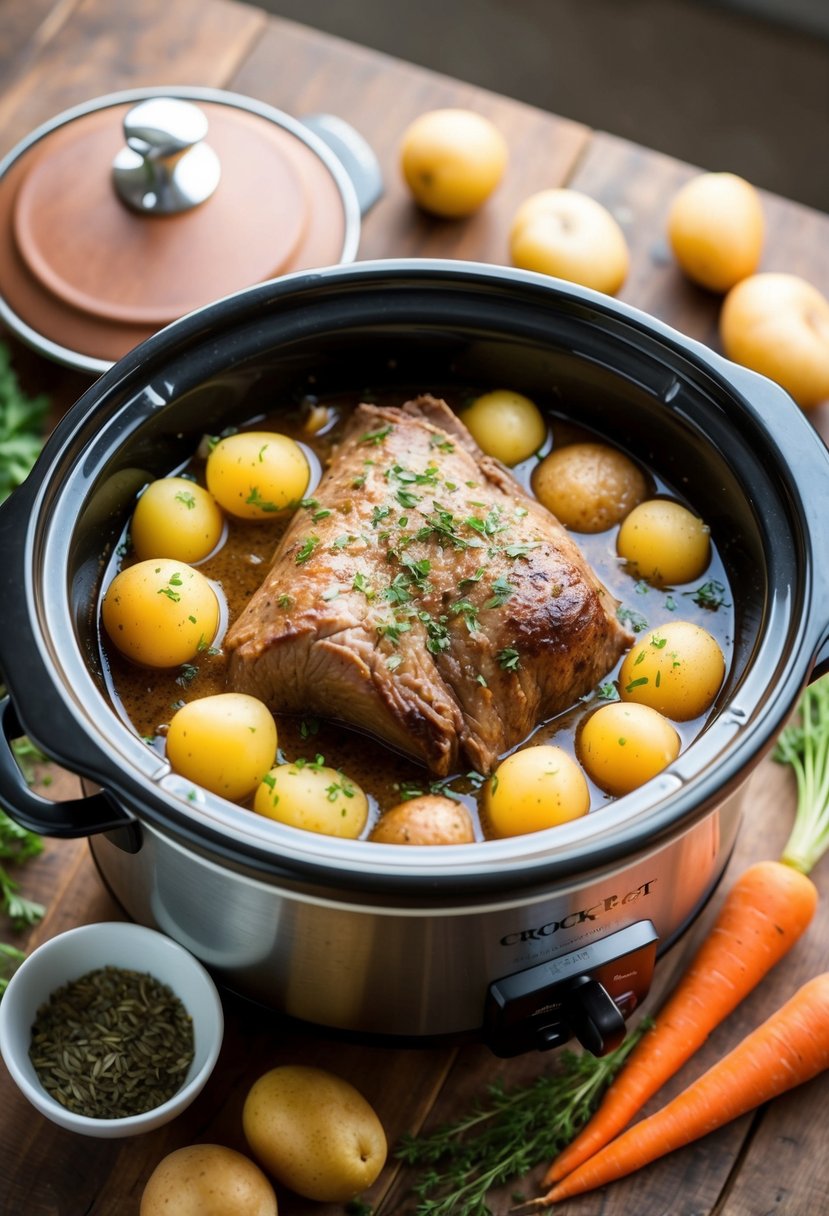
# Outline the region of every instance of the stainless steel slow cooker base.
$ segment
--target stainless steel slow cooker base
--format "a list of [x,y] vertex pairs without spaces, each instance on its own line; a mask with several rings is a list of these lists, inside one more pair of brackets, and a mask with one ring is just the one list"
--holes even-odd
[[[235,872],[154,829],[146,827],[139,852],[127,853],[102,835],[90,840],[93,856],[115,898],[136,921],[162,930],[197,955],[226,986],[297,1019],[344,1030],[410,1037],[456,1035],[483,1029],[490,984],[518,974],[528,974],[536,1008],[522,1021],[520,1036],[547,1047],[555,1012],[534,1016],[549,1005],[556,970],[541,966],[564,956],[575,956],[563,981],[594,970],[590,944],[645,921],[654,927],[657,949],[668,944],[689,922],[720,880],[738,831],[741,791],[681,834],[624,862],[523,897],[519,885],[507,894],[456,904],[447,901],[338,893],[310,884],[267,882]],[[627,1016],[647,990],[650,974],[632,979],[617,967],[611,982]],[[620,934],[617,949],[625,950],[626,939]],[[484,1037],[498,1038],[491,1025]]]

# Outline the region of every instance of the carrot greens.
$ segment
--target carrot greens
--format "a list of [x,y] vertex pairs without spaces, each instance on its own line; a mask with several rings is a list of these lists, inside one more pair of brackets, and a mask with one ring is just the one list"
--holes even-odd
[[795,821],[788,841],[781,856],[782,861],[808,875],[829,847],[829,675],[820,678],[805,690],[799,703],[797,719],[783,731],[773,754],[773,758],[792,767],[796,776],[798,795]]
[[409,1165],[421,1168],[412,1188],[418,1200],[416,1216],[491,1216],[486,1197],[489,1191],[527,1173],[540,1159],[559,1150],[586,1122],[606,1088],[649,1023],[643,1021],[615,1051],[601,1058],[565,1051],[560,1056],[560,1068],[537,1076],[530,1084],[507,1091],[500,1080],[488,1087],[486,1098],[475,1104],[468,1114],[425,1135],[403,1137],[395,1154]]

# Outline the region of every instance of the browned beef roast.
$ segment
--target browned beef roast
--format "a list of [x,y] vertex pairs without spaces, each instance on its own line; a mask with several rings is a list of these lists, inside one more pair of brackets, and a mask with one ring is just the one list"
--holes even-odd
[[227,636],[232,688],[258,696],[277,712],[313,714],[347,723],[377,736],[444,777],[462,765],[489,773],[500,755],[521,741],[540,721],[571,705],[611,668],[631,639],[615,618],[616,603],[592,572],[575,543],[547,510],[526,494],[502,466],[480,452],[466,428],[442,401],[423,396],[399,408],[359,405],[310,503],[298,509],[280,544],[267,577]]

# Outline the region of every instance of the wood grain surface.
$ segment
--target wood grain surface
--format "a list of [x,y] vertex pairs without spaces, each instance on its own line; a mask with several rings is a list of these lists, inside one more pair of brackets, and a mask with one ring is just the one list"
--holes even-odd
[[[66,106],[133,84],[205,84],[229,87],[299,115],[328,110],[344,117],[368,138],[380,158],[386,182],[385,196],[365,219],[360,257],[441,256],[506,264],[508,222],[519,202],[538,189],[566,183],[603,201],[620,220],[631,247],[633,269],[620,297],[716,348],[719,300],[687,283],[674,265],[664,240],[664,217],[673,192],[695,169],[663,155],[312,31],[229,0],[58,0],[3,0],[4,25],[0,34],[0,141],[3,149]],[[463,1113],[496,1077],[516,1085],[555,1065],[555,1056],[532,1055],[504,1063],[476,1044],[403,1050],[352,1041],[294,1024],[228,996],[227,1032],[218,1069],[195,1104],[166,1129],[124,1142],[81,1140],[39,1118],[0,1069],[0,1211],[6,1216],[137,1216],[141,1190],[155,1164],[173,1147],[204,1139],[243,1149],[239,1112],[249,1084],[266,1068],[285,1061],[320,1064],[354,1081],[376,1107],[393,1145],[403,1132],[436,1125]],[[572,1216],[759,1216],[815,1216],[825,1210],[829,1169],[822,1113],[829,1098],[829,1083],[824,1077],[610,1188],[566,1205]],[[488,205],[468,222],[438,221],[417,211],[403,189],[397,163],[397,146],[406,123],[423,110],[446,105],[468,106],[490,115],[505,133],[512,153],[506,180]],[[104,889],[83,842],[48,842],[43,856],[25,870],[25,892],[48,905],[47,918],[20,943],[29,948],[72,925],[122,916]],[[808,935],[665,1089],[654,1108],[714,1061],[826,963],[829,915],[824,903]],[[765,195],[769,233],[763,268],[799,272],[829,294],[829,218],[782,199]],[[729,873],[734,875],[753,859],[776,855],[789,830],[795,794],[791,773],[766,759],[747,784],[743,825]],[[26,388],[51,392],[60,411],[89,383],[14,346]],[[383,1216],[411,1211],[411,1176],[392,1158],[366,1200]],[[719,902],[715,899],[692,930],[661,963],[645,1012],[652,1012],[708,926]],[[343,1207],[307,1203],[282,1191],[280,1216],[342,1216]],[[508,1212],[516,1189],[532,1195],[546,1162],[535,1173],[492,1199],[495,1216]],[[77,788],[72,775],[53,773],[52,793],[65,797]],[[829,406],[813,414],[816,427],[829,437]],[[829,878],[825,861],[814,876],[824,891]]]

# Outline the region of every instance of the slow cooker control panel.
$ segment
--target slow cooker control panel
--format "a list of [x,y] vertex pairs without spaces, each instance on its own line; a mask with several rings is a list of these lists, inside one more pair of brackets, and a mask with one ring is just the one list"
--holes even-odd
[[645,919],[556,958],[492,982],[485,1002],[484,1039],[495,1054],[506,1058],[532,1050],[546,1050],[563,1044],[574,1037],[594,1055],[603,1055],[616,1048],[625,1036],[625,1020],[649,992],[655,960],[658,935],[651,921]]

